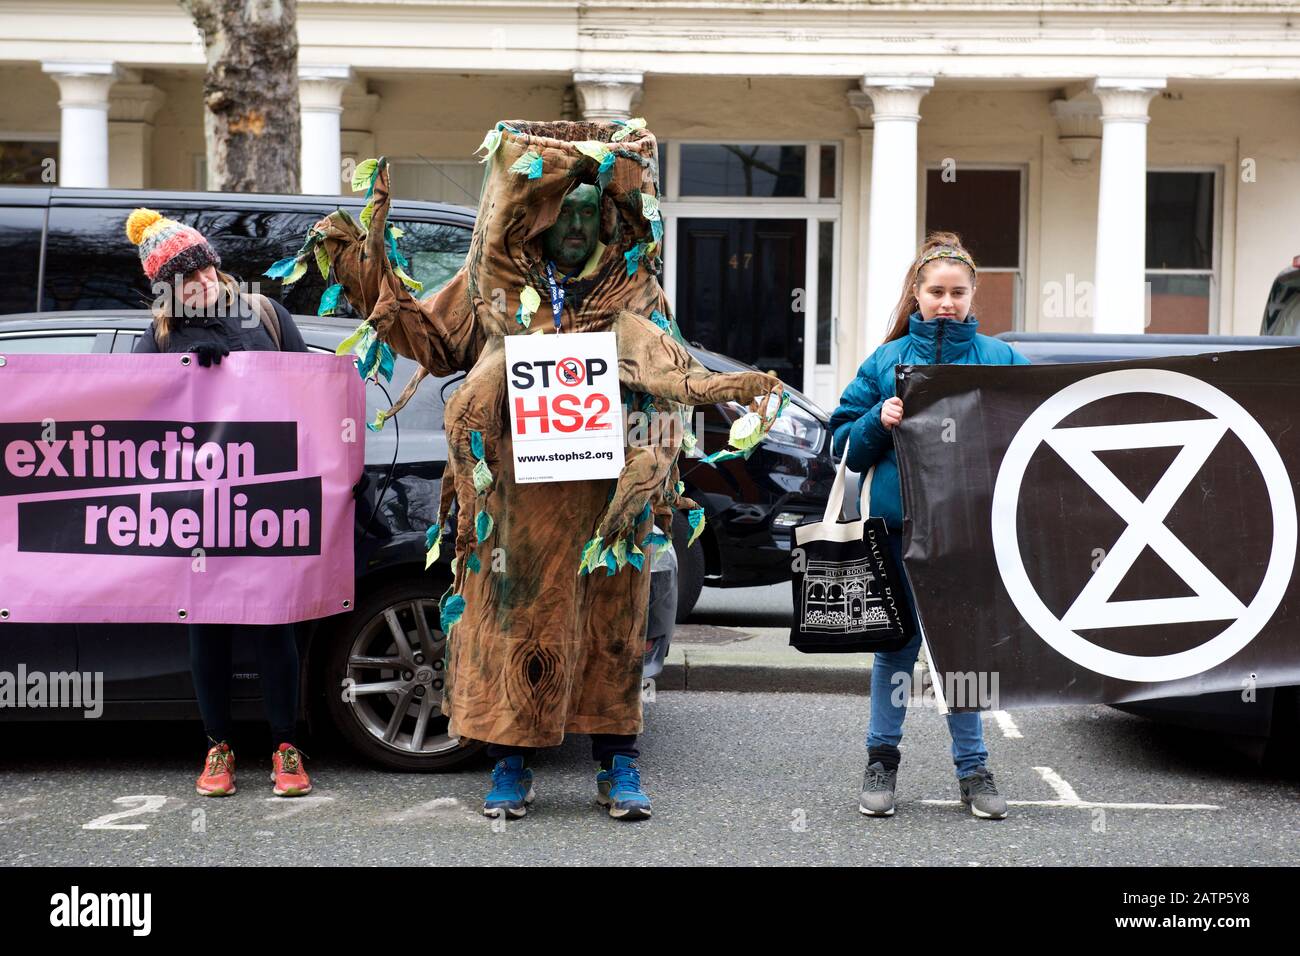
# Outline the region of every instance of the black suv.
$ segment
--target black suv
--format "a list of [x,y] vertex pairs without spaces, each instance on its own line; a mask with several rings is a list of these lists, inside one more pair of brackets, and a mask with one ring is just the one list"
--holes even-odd
[[[311,225],[337,207],[359,216],[364,197],[77,189],[0,186],[0,313],[143,308],[154,298],[123,227],[130,210],[143,205],[198,229],[213,242],[223,260],[222,269],[280,300],[292,313],[314,315],[325,284],[314,268],[288,290],[260,274],[273,262],[296,253]],[[709,465],[683,455],[679,463],[687,495],[702,504],[708,521],[699,539],[687,549],[688,526],[682,514],[675,516],[673,534],[680,567],[677,620],[686,620],[704,585],[735,588],[789,581],[791,529],[808,514],[822,514],[834,476],[827,414],[801,393],[790,388],[792,403],[770,436],[750,458]],[[404,231],[400,248],[411,261],[410,274],[430,290],[437,289],[464,262],[476,213],[472,209],[433,202],[393,200],[390,220]],[[696,409],[702,448],[709,453],[724,447],[739,406],[723,404]],[[692,354],[711,371],[732,371],[751,367],[693,345]]]

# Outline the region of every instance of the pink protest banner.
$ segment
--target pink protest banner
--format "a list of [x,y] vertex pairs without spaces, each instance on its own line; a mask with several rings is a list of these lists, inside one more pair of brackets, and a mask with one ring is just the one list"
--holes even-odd
[[206,369],[187,355],[4,355],[0,371],[0,640],[5,622],[101,622],[285,623],[345,612],[354,600],[352,488],[364,468],[364,387],[351,356],[241,351]]

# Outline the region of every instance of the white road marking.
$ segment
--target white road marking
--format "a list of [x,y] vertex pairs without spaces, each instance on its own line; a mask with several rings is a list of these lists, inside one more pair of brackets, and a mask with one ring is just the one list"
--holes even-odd
[[130,824],[114,823],[113,821],[146,813],[156,813],[166,804],[168,797],[160,795],[130,795],[114,798],[113,803],[121,805],[139,801],[140,805],[130,809],[104,815],[83,825],[83,830],[128,830],[137,831],[147,829],[147,824],[142,823]]
[[[1163,803],[1086,801],[1081,799],[1071,785],[1050,767],[1032,767],[1057,795],[1057,800],[1007,800],[1008,806],[1027,806],[1057,808],[1088,809],[1098,808],[1124,810],[1220,810],[1222,806],[1207,804],[1175,804]],[[924,799],[921,803],[933,806],[958,806],[963,805],[961,800],[940,800]]]
[[1021,739],[1024,737],[1009,713],[1003,710],[995,710],[986,712],[995,720],[1005,739]]
[[265,798],[267,802],[271,802],[283,806],[283,812],[270,814],[263,818],[265,822],[276,822],[284,820],[305,810],[317,808],[328,802],[332,802],[335,798],[331,796],[309,794],[297,797],[284,797],[274,796]]
[[1052,789],[1060,800],[1079,804],[1080,799],[1074,789],[1050,767],[1032,767]]
[[[1156,810],[1218,810],[1223,809],[1220,805],[1200,804],[1129,803],[1085,801],[1049,800],[1036,801],[1030,800],[1007,800],[1008,806],[1026,806],[1085,809],[1100,808],[1111,809]],[[940,806],[961,806],[961,800],[933,800],[927,799],[919,802],[927,805]]]
[[487,817],[466,807],[457,797],[439,797],[382,817],[385,823],[406,823],[418,821],[463,822],[477,823],[490,821]]

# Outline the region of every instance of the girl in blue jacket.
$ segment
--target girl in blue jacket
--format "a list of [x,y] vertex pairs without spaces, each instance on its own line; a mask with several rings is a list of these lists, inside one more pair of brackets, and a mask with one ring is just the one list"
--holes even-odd
[[[895,366],[902,364],[965,364],[998,365],[1028,364],[1028,360],[1004,342],[977,333],[978,321],[970,310],[976,287],[976,265],[956,234],[930,233],[910,269],[886,339],[866,360],[844,392],[831,420],[836,455],[849,443],[848,466],[862,475],[875,465],[869,513],[884,518],[894,558],[902,568],[902,502],[892,431],[904,417],[903,403],[895,394]],[[892,816],[903,723],[921,640],[919,622],[914,639],[900,651],[874,655],[867,764],[860,800],[861,813],[871,816]],[[993,784],[979,711],[947,715],[962,802],[978,817],[1000,819],[1008,813],[1006,803]],[[909,584],[905,583],[915,619],[914,601]]]

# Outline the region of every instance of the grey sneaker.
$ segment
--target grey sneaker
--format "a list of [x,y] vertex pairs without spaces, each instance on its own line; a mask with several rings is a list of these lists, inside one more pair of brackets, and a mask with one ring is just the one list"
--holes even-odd
[[862,814],[870,816],[892,816],[896,810],[894,797],[897,775],[897,767],[891,770],[886,770],[884,764],[878,761],[868,765],[864,774],[859,809]]
[[962,803],[968,805],[973,816],[988,819],[1002,819],[1006,817],[1008,810],[1006,801],[998,792],[993,780],[993,773],[986,768],[981,768],[969,775],[959,779]]

